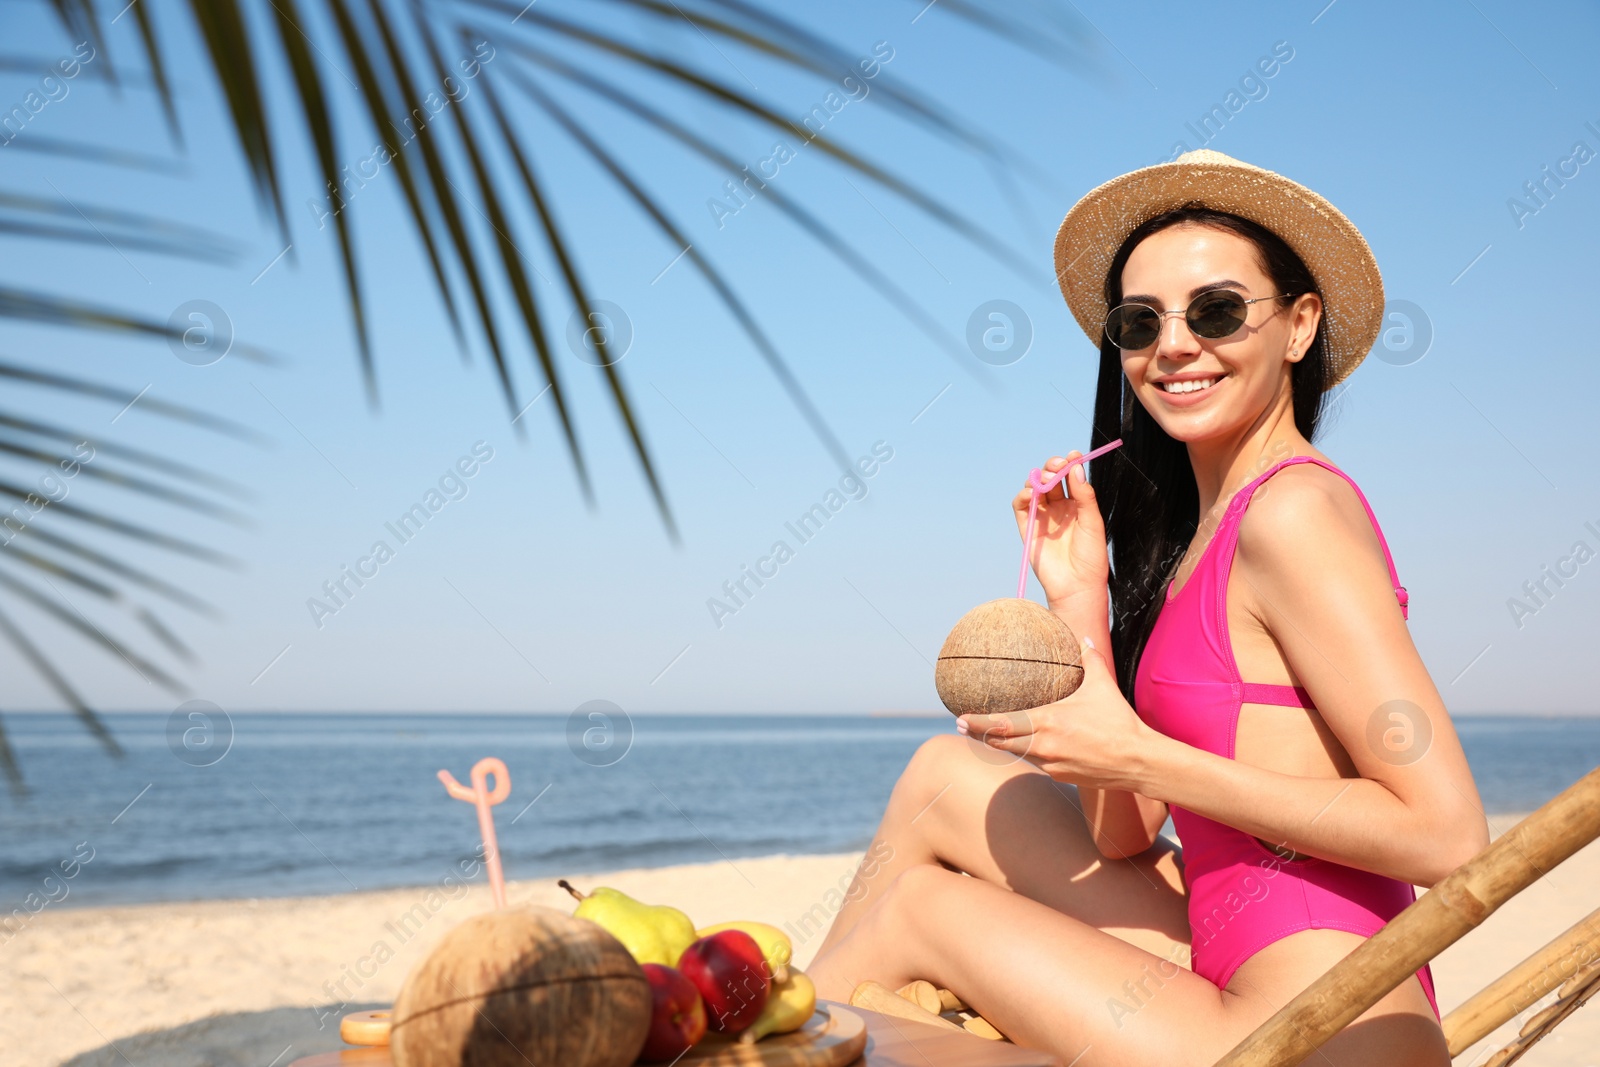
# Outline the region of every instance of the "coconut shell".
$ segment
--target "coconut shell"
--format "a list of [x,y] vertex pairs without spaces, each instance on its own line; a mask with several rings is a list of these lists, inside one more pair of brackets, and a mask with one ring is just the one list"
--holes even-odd
[[948,636],[940,652],[935,669],[935,686],[942,701],[953,714],[998,714],[1037,707],[1065,698],[1077,689],[1083,678],[1079,643],[1069,627],[1041,604],[1024,598],[1005,598],[979,605],[960,619]]
[[394,1004],[390,1047],[395,1067],[525,1067],[529,1064],[569,1067],[627,1067],[638,1057],[650,1025],[652,996],[645,974],[620,941],[597,924],[548,908],[526,906],[490,912],[464,921],[446,934],[430,955],[408,975]]

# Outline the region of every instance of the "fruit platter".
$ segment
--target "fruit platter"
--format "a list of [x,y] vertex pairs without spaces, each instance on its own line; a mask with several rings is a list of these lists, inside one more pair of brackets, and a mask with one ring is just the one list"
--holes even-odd
[[572,913],[548,907],[507,904],[492,809],[510,795],[510,778],[501,760],[486,758],[473,767],[471,787],[459,785],[445,770],[438,773],[450,796],[476,805],[494,908],[454,926],[406,977],[391,1010],[352,1013],[340,1021],[343,1040],[370,1051],[355,1056],[339,1053],[297,1061],[300,1066],[354,1062],[397,1067],[526,1067],[527,1063],[585,1067],[630,1067],[635,1064],[760,1065],[767,1067],[843,1067],[860,1059],[867,1043],[866,1023],[844,1005],[818,1006],[813,982],[792,963],[793,946],[785,932],[766,923],[734,920],[698,928],[679,908],[644,903],[605,885],[584,891],[564,880],[557,883],[577,901]]
[[816,1005],[815,987],[804,973],[790,965],[794,949],[787,934],[767,923],[734,921],[697,929],[683,911],[662,905],[647,906],[614,889],[601,887],[585,895],[564,880],[557,883],[580,901],[573,915],[595,922],[613,934],[641,966],[652,992],[651,1028],[639,1058],[644,1062],[675,1061],[712,1031],[749,1046],[767,1036],[795,1032],[812,1019]]

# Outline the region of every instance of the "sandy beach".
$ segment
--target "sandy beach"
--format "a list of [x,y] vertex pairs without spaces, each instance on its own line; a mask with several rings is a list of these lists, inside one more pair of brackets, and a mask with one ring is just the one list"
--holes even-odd
[[[319,897],[44,910],[3,947],[7,980],[0,986],[0,1064],[24,1067],[60,1064],[153,1067],[280,1067],[303,1055],[340,1047],[336,1021],[344,1011],[390,1003],[407,972],[451,925],[490,905],[486,888],[453,884]],[[571,875],[579,888],[607,884],[650,901],[682,907],[700,925],[738,918],[763,920],[790,929],[802,967],[811,959],[860,854],[767,857],[665,868]],[[1594,844],[1513,901],[1441,958],[1433,967],[1441,1006],[1446,1012],[1599,904],[1600,850]],[[1522,1061],[1532,1067],[1594,1067],[1600,1063],[1600,1007],[1587,1006]],[[573,902],[551,879],[511,883],[510,899],[568,909]],[[1476,1065],[1515,1032],[1515,1020],[1456,1062]],[[1508,815],[1490,820],[1497,835],[1517,821]]]

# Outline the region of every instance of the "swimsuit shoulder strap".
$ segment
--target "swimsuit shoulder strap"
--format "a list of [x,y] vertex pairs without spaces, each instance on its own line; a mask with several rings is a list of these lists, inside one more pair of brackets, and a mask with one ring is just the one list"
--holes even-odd
[[[1408,618],[1409,597],[1405,588],[1400,584],[1396,568],[1386,540],[1370,505],[1360,488],[1348,474],[1324,460],[1309,456],[1294,456],[1277,463],[1240,489],[1231,500],[1216,536],[1226,538],[1219,557],[1223,565],[1230,568],[1243,514],[1256,489],[1279,471],[1289,466],[1310,462],[1322,467],[1344,479],[1356,493],[1378,539],[1391,578],[1391,582],[1404,618]],[[1226,582],[1219,584],[1225,597]]]

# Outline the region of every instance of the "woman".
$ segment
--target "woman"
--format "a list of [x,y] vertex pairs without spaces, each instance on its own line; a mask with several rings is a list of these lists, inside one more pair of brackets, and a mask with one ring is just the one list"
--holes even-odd
[[[1406,631],[1406,596],[1361,492],[1312,445],[1328,390],[1351,373],[1375,340],[1384,308],[1381,280],[1365,241],[1344,216],[1315,193],[1279,176],[1204,149],[1121,177],[1089,193],[1066,217],[1056,243],[1057,273],[1071,310],[1101,350],[1092,442],[1125,439],[1085,480],[1081,464],[1041,502],[1033,567],[1051,606],[1084,644],[1085,682],[1068,700],[1008,716],[962,716],[958,732],[923,744],[896,785],[865,865],[809,971],[823,996],[842,999],[867,978],[895,988],[918,977],[950,989],[1020,1044],[1051,1050],[1069,1064],[1210,1065],[1414,899],[1413,885],[1430,886],[1482,849],[1489,838],[1474,783],[1443,703]],[[1447,1064],[1429,970],[1424,967],[1321,1049],[1319,1065]],[[1170,810],[1184,852],[1158,836]],[[1021,528],[1030,493],[1012,501]],[[1079,453],[1045,464],[1058,472]]]

